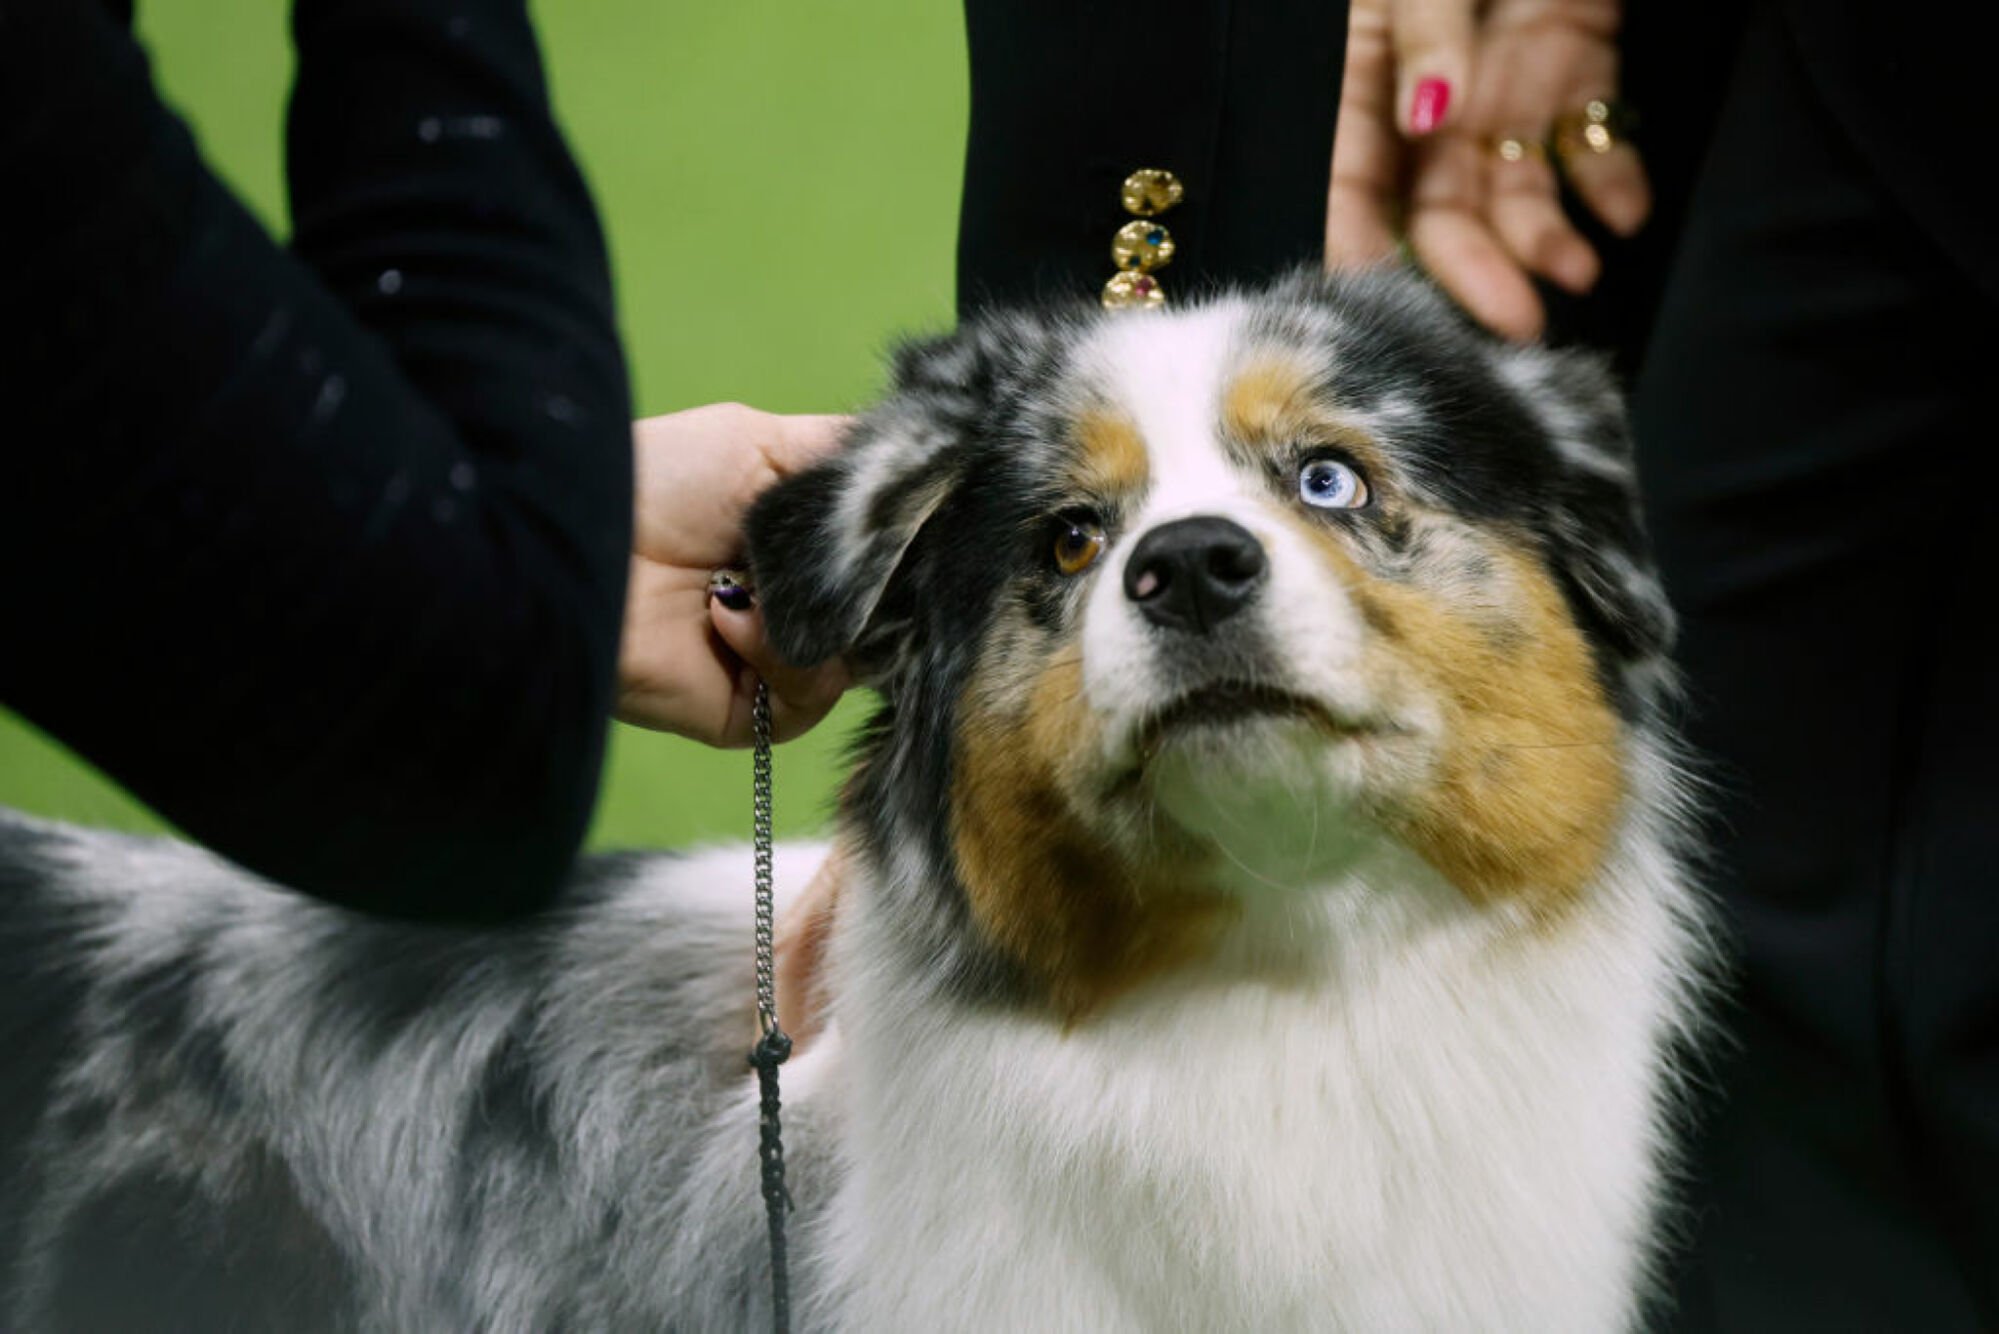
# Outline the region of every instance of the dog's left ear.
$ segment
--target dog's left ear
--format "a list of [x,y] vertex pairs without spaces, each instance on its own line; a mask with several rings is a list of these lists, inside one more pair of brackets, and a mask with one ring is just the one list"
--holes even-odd
[[807,665],[846,655],[866,677],[882,671],[899,653],[902,619],[888,614],[904,559],[919,532],[956,488],[964,466],[964,425],[917,396],[902,393],[856,424],[839,454],[772,487],[752,508],[746,530],[757,593],[773,645],[788,660]]

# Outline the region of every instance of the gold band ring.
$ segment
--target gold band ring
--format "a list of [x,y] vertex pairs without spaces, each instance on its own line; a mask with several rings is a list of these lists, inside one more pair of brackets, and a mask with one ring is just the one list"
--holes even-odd
[[1548,153],[1547,143],[1542,139],[1523,136],[1505,136],[1493,139],[1490,144],[1491,151],[1503,161],[1513,163],[1531,160],[1546,160]]
[[1622,105],[1610,99],[1591,99],[1581,109],[1564,114],[1555,121],[1550,139],[1552,149],[1565,159],[1607,153],[1628,140],[1633,118]]

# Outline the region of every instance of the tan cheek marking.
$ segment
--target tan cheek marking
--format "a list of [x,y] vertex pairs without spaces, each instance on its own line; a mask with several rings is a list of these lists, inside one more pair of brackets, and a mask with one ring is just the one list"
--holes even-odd
[[1518,597],[1517,633],[1497,638],[1473,617],[1416,586],[1374,579],[1322,528],[1315,536],[1341,574],[1364,619],[1376,634],[1377,671],[1411,673],[1426,684],[1443,710],[1444,755],[1430,784],[1395,819],[1410,844],[1470,897],[1483,901],[1517,901],[1555,910],[1585,890],[1601,866],[1625,796],[1621,729],[1595,677],[1593,659],[1558,590],[1533,556],[1504,546],[1495,555]]
[[1080,489],[1109,499],[1143,490],[1149,477],[1149,459],[1143,440],[1135,424],[1122,414],[1094,409],[1079,416],[1074,429],[1078,452],[1071,482]]
[[1083,700],[1079,651],[1072,646],[1059,652],[1039,673],[1025,710],[1011,715],[987,709],[976,679],[962,702],[952,800],[954,837],[959,869],[973,916],[989,940],[1040,984],[1055,1010],[1070,1024],[1122,993],[1198,955],[1226,917],[1220,899],[1175,886],[1160,867],[1141,867],[1075,818],[1068,794],[1087,781],[1078,758],[1090,752],[1096,729]]

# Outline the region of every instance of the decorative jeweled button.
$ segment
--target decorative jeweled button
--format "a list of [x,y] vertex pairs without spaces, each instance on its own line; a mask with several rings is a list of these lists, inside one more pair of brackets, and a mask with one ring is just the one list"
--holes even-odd
[[1142,169],[1132,173],[1124,180],[1121,190],[1122,204],[1126,211],[1140,218],[1149,218],[1165,212],[1178,205],[1184,197],[1184,186],[1172,172],[1160,169]]
[[1102,306],[1107,309],[1140,308],[1154,308],[1163,305],[1166,299],[1165,293],[1157,278],[1151,275],[1133,270],[1126,270],[1113,276],[1104,287],[1101,297]]
[[1119,269],[1148,272],[1170,263],[1175,249],[1175,243],[1169,231],[1160,223],[1143,220],[1135,220],[1126,224],[1114,235],[1111,249],[1114,261]]

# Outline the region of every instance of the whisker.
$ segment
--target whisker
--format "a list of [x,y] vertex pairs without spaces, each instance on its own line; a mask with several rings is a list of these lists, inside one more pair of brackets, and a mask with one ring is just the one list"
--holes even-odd
[[1599,749],[1618,745],[1616,741],[1577,741],[1573,742],[1530,743],[1511,743],[1492,746],[1487,749],[1498,751],[1530,751],[1586,748]]

